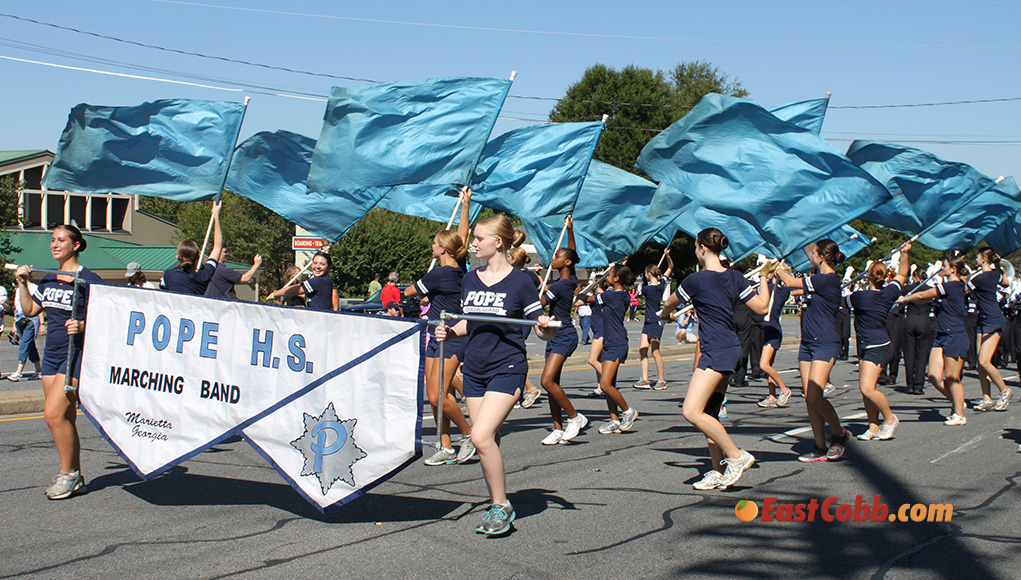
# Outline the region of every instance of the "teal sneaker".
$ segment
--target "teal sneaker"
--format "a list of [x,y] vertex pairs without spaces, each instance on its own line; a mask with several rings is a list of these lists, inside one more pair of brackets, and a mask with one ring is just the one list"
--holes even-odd
[[482,522],[476,529],[476,533],[480,533],[489,536],[496,536],[504,534],[511,530],[513,520],[515,519],[515,512],[512,506],[505,506],[498,504],[493,504],[484,515]]

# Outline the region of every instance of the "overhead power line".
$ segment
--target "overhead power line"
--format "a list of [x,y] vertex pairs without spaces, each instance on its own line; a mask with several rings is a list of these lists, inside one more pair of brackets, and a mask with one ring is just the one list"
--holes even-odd
[[176,0],[149,0],[153,2],[207,8],[278,15],[382,24],[391,24],[420,27],[538,35],[614,39],[723,44],[793,46],[819,46],[865,48],[946,48],[950,49],[965,48],[1019,48],[1021,45],[913,44],[818,42],[718,39],[611,34],[490,27],[366,18],[334,15],[309,13],[231,6]]
[[[384,82],[378,80],[318,72],[279,66],[179,49],[150,44],[42,21],[1,12],[0,16],[34,24],[134,46],[166,52],[277,71],[310,76],[357,82],[376,83]],[[839,110],[908,108],[965,105],[1021,101],[1021,97],[1007,97],[1005,98],[979,99],[906,104],[852,105],[830,105],[828,109]],[[693,107],[689,105],[681,105],[603,101],[591,99],[571,99],[551,97],[519,95],[509,94],[508,98],[523,100],[554,102],[566,102],[613,106],[688,109]],[[305,96],[319,97],[308,93],[299,92]],[[124,64],[124,66],[137,67],[141,65]],[[155,1],[171,1],[169,0],[151,0]]]

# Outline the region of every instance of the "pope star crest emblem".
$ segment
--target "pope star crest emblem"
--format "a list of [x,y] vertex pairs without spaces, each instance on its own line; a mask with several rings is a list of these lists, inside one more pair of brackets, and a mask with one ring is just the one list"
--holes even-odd
[[318,478],[323,494],[327,494],[337,480],[341,480],[351,486],[356,487],[354,475],[352,470],[354,463],[368,455],[355,444],[354,431],[357,422],[355,418],[343,420],[338,419],[332,401],[319,417],[303,413],[305,432],[290,444],[304,455],[305,460],[301,475],[306,476],[314,475]]

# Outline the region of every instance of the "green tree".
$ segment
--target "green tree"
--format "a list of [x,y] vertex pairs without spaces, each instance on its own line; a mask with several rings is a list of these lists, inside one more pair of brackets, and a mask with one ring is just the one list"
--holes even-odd
[[368,285],[374,273],[382,273],[384,282],[390,271],[398,271],[402,283],[412,283],[426,273],[431,259],[430,249],[433,237],[446,225],[421,218],[396,213],[380,208],[372,210],[364,217],[331,249],[332,267],[331,274],[339,295],[343,297],[365,297]]
[[[222,197],[221,222],[229,260],[250,264],[255,254],[261,254],[263,258],[262,269],[260,275],[260,290],[265,294],[280,287],[284,283],[286,270],[294,262],[294,255],[291,249],[291,239],[294,234],[294,225],[268,209],[244,197],[225,191]],[[181,204],[176,220],[183,239],[191,239],[201,245],[209,223],[211,201]]]
[[178,215],[185,203],[165,198],[146,196],[140,196],[139,203],[140,210],[172,222],[177,223],[178,219]]
[[[18,214],[20,195],[24,184],[16,179],[12,174],[0,178],[0,260],[4,263],[11,262],[14,255],[21,252],[21,248],[15,246],[7,229],[18,224]],[[13,285],[14,279],[13,272],[3,268],[0,272],[0,282],[5,288]]]

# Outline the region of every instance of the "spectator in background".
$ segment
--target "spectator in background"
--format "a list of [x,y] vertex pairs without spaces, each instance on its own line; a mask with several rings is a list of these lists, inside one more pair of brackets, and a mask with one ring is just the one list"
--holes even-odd
[[382,275],[379,273],[375,273],[372,281],[368,284],[368,296],[372,297],[371,296],[382,289],[382,285],[379,281]]
[[[399,281],[399,274],[396,272],[390,272],[387,285],[382,288],[381,295],[381,302],[384,306],[389,304],[391,302],[396,302],[401,305],[401,293],[397,285]],[[401,316],[403,316],[403,311],[401,311]]]
[[247,284],[255,275],[262,261],[261,254],[254,255],[252,267],[243,274],[230,268],[225,265],[228,258],[228,250],[224,246],[218,258],[218,262],[204,295],[206,296],[236,300],[235,284]]
[[[15,372],[6,378],[15,382],[27,380],[35,380],[41,377],[41,363],[35,342],[40,323],[40,316],[30,317],[26,316],[21,303],[21,289],[20,284],[15,291],[14,310],[15,326],[19,339],[19,344],[18,364]],[[28,376],[22,374],[26,361],[32,361],[35,366],[35,373]],[[32,282],[32,274],[29,270],[28,275],[28,294],[34,294],[38,286]]]
[[128,281],[127,286],[151,289],[156,289],[155,285],[148,281],[144,273],[141,268],[141,264],[137,262],[130,262],[127,266],[125,277]]
[[628,290],[629,300],[628,321],[637,321],[636,312],[639,305],[639,300],[637,288],[633,286]]
[[589,345],[590,343],[591,320],[592,310],[591,306],[586,302],[582,302],[577,307],[577,315],[582,335],[581,339],[583,345]]
[[385,315],[393,317],[401,317],[401,307],[400,303],[391,301],[392,302],[387,303],[385,309]]

